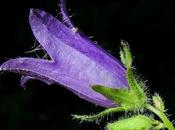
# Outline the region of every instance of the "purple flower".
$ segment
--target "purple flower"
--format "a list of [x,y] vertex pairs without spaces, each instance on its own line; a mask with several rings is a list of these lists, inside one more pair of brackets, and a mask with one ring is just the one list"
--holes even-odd
[[73,24],[72,24],[66,11],[64,1],[61,1],[61,11],[63,18],[63,23],[54,17],[50,14],[39,9],[31,9],[29,16],[29,22],[34,35],[38,41],[41,45],[46,51],[51,58],[51,60],[48,60],[36,58],[20,58],[12,59],[4,63],[0,67],[0,71],[6,71],[18,73],[22,75],[21,84],[23,84],[30,79],[37,79],[50,84],[56,83],[66,87],[68,89],[80,97],[88,101],[101,106],[106,107],[112,107],[116,105],[115,103],[100,94],[94,92],[91,88],[91,86],[96,84],[105,86],[109,86],[113,88],[127,87],[127,82],[125,76],[125,69],[118,60],[113,57],[105,51],[100,48],[76,29]]

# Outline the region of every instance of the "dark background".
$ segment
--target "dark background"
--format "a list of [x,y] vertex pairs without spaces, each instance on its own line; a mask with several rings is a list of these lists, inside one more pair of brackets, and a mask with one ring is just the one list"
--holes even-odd
[[[128,41],[131,47],[135,62],[134,63],[137,69],[137,72],[150,82],[146,82],[150,87],[150,93],[157,92],[164,98],[168,113],[172,113],[171,119],[175,119],[175,94],[174,90],[175,84],[175,60],[174,55],[175,51],[174,47],[175,27],[175,0],[169,0],[110,0],[106,1],[90,0],[68,0],[67,5],[70,10],[69,15],[75,14],[72,18],[77,27],[88,36],[93,36],[95,37],[91,40],[98,41],[100,46],[107,50],[110,50],[113,56],[119,58],[118,54],[120,45],[120,40],[124,40]],[[27,89],[23,90],[20,86],[20,75],[6,72],[0,75],[0,130],[66,130],[74,129],[89,130],[100,130],[104,123],[104,121],[98,125],[94,123],[83,123],[81,124],[77,121],[71,119],[71,114],[89,114],[98,112],[103,110],[103,108],[98,107],[79,98],[64,88],[57,85],[53,85],[49,86],[42,82],[34,80],[27,83]],[[33,54],[24,54],[33,46],[35,39],[30,29],[28,18],[29,8],[39,8],[48,11],[56,16],[58,8],[58,0],[28,0],[22,1],[18,0],[12,1],[12,0],[1,3],[0,24],[1,28],[0,49],[0,64],[7,60],[9,58],[13,58],[27,56],[36,56]]]

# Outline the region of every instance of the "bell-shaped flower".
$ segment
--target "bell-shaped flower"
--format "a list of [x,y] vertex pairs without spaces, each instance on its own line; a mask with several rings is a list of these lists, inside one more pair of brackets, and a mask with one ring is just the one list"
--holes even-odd
[[40,44],[45,50],[49,56],[50,56],[51,60],[47,60],[38,58],[28,58],[28,57],[12,59],[4,63],[0,67],[0,71],[6,71],[18,73],[23,75],[21,82],[23,84],[30,79],[35,79],[40,80],[49,84],[53,84],[54,83],[59,84],[65,87],[83,99],[98,105],[105,107],[112,107],[116,105],[116,104],[102,95],[92,90],[91,86],[96,84],[100,85],[107,86],[114,88],[127,88],[127,82],[125,76],[126,71],[122,64],[116,59],[104,50],[99,47],[75,28],[71,22],[67,14],[65,6],[64,1],[62,1],[61,6],[61,11],[63,18],[62,22],[50,14],[42,10],[38,9],[30,9],[29,20],[30,25],[34,35]]

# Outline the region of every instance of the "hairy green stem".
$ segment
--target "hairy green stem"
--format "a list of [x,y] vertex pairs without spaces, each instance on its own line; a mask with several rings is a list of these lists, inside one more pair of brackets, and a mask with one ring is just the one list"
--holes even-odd
[[156,114],[163,122],[166,128],[170,130],[175,130],[174,126],[173,125],[169,120],[165,114],[166,113],[164,113],[156,108],[149,104],[148,105],[147,103],[146,108]]
[[125,110],[128,110],[123,107],[116,107],[114,108],[110,108],[103,111],[95,115],[72,115],[74,119],[77,119],[83,121],[89,121],[89,122],[101,119],[103,117],[106,115],[107,115],[118,112],[127,111]]

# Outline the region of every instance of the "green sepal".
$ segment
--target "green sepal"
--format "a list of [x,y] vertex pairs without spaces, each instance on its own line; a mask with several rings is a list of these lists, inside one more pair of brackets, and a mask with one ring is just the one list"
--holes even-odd
[[[126,69],[126,78],[128,82],[129,91],[131,95],[136,95],[134,96],[138,98],[137,99],[138,101],[135,101],[137,102],[139,101],[140,104],[139,106],[144,106],[145,103],[146,105],[147,100],[147,96],[144,90],[145,89],[144,87],[144,83],[138,80],[136,75],[134,73],[132,67],[132,57],[130,49],[128,44],[123,42],[122,40],[122,49],[120,51],[120,55],[122,63],[125,65]],[[139,104],[135,104],[137,107],[138,105]]]
[[131,68],[128,68],[126,73],[126,77],[128,82],[129,90],[130,88],[130,93],[134,93],[138,99],[141,104],[139,105],[143,105],[146,104],[147,100],[147,96],[145,92],[143,87],[143,83],[141,81],[137,81],[135,77],[136,77],[133,73]]
[[120,50],[120,56],[122,63],[127,67],[125,68],[130,68],[132,64],[132,57],[128,43],[126,43],[123,41],[121,41],[122,48]]
[[150,117],[149,117],[142,115],[136,115],[138,116],[134,116],[130,118],[124,119],[122,119],[118,121],[116,121],[112,123],[107,124],[107,130],[150,130],[153,126],[153,124],[154,120]]
[[[129,88],[125,89],[109,88],[111,87],[109,86],[93,85],[92,88],[95,91],[103,95],[117,104],[123,107],[128,108],[128,110],[132,110],[137,109],[144,108],[146,103],[147,103],[147,97],[145,92],[144,91],[143,84],[142,82],[137,80],[132,70],[132,57],[129,46],[127,43],[122,42],[122,48],[120,52],[121,61],[125,64],[126,68],[126,78],[128,82],[128,87]],[[120,87],[119,85],[118,87]]]
[[122,49],[120,50],[120,54],[121,60],[125,66],[126,68],[126,76],[128,83],[129,88],[133,91],[134,91],[141,96],[142,96],[146,98],[142,84],[142,83],[137,80],[136,79],[137,76],[133,73],[132,64],[132,57],[129,46],[127,43],[122,42],[121,45],[122,43]]
[[117,104],[122,107],[123,107],[128,110],[132,110],[136,108],[144,107],[144,102],[140,99],[143,97],[139,97],[139,96],[135,91],[131,91],[127,89],[119,89],[111,88],[103,86],[98,85],[94,85],[93,87],[92,85],[92,89],[97,92],[103,95]]
[[153,103],[154,107],[163,112],[165,112],[165,107],[162,99],[157,93],[151,98],[153,99]]

